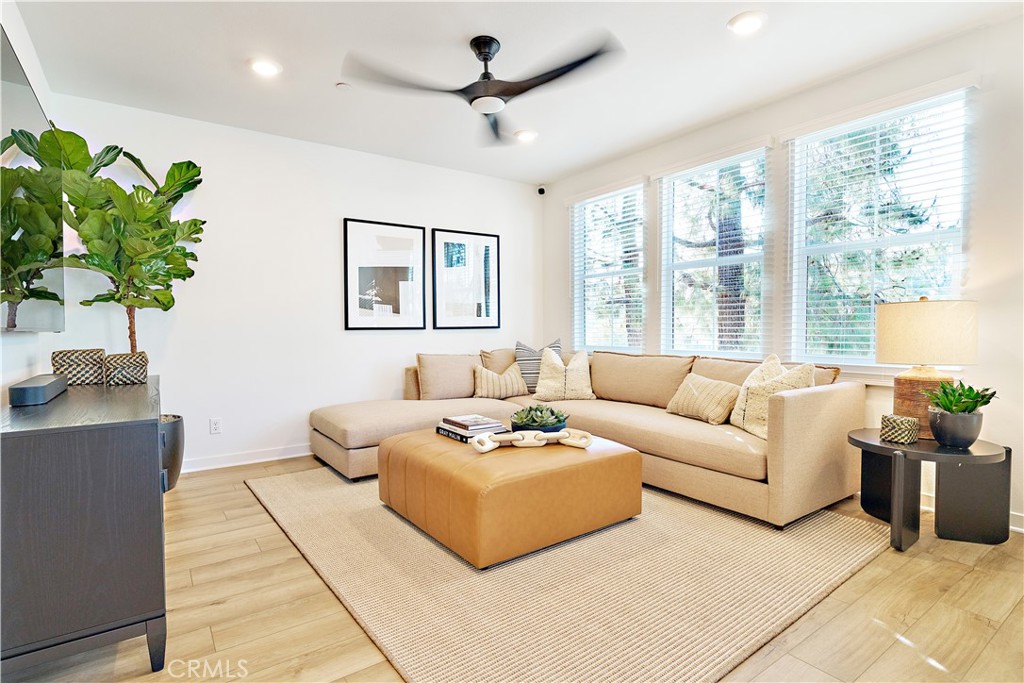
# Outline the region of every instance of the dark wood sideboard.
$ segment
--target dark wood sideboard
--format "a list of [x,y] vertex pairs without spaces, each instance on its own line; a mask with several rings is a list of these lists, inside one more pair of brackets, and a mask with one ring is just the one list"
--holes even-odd
[[158,376],[144,384],[118,387],[74,386],[45,405],[3,409],[0,435],[0,607],[0,669],[5,673],[136,636],[146,635],[153,671],[163,669],[166,636],[163,519],[161,459],[158,438],[160,408]]

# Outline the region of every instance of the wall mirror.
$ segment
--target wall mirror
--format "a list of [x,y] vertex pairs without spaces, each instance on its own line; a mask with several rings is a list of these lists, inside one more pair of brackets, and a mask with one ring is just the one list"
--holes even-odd
[[0,247],[0,284],[2,288],[2,306],[0,310],[0,327],[4,332],[27,331],[63,331],[65,323],[64,308],[63,238],[61,168],[41,168],[39,163],[16,144],[15,138],[20,135],[29,140],[36,140],[51,127],[6,34],[0,27],[0,131],[3,142],[0,158],[0,219],[2,223],[2,243]]

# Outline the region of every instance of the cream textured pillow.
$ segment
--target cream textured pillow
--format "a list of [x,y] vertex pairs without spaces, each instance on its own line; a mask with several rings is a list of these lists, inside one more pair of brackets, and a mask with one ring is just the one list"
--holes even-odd
[[564,364],[558,354],[549,347],[543,350],[535,396],[537,400],[548,401],[577,399],[596,400],[591,385],[589,365],[586,351],[579,351],[570,360],[568,364]]
[[764,382],[784,374],[786,370],[776,354],[771,354],[756,368],[745,376],[736,403],[729,420],[732,425],[743,428],[748,389],[750,385]]
[[474,370],[475,380],[475,390],[474,397],[501,399],[514,396],[528,395],[528,389],[517,364],[513,363],[501,374],[489,370],[480,365],[476,366]]
[[[731,423],[762,439],[767,439],[768,414],[769,400],[773,394],[783,391],[814,386],[814,365],[809,363],[791,369],[769,379],[751,382],[750,376],[744,383],[737,405],[730,419]],[[737,422],[737,412],[740,408],[739,401],[744,400],[743,410]]]
[[722,381],[709,379],[698,375],[688,374],[668,404],[667,412],[701,420],[713,425],[724,424],[729,418],[740,392],[740,386]]

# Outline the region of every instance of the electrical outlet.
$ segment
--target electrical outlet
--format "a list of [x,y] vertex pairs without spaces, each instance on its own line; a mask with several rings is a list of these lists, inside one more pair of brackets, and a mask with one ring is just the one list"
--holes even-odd
[[209,432],[211,435],[222,434],[222,418],[216,417],[218,418],[209,418]]

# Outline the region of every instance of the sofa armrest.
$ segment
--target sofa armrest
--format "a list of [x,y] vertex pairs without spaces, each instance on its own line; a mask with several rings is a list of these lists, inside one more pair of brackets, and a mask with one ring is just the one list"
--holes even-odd
[[420,400],[420,393],[418,375],[418,366],[409,366],[404,369],[403,400]]
[[855,493],[860,488],[860,459],[856,450],[846,442],[848,431],[863,427],[866,391],[863,383],[841,382],[834,384],[786,391],[773,395],[769,400],[767,467],[769,490],[769,506],[768,521],[780,526]]

